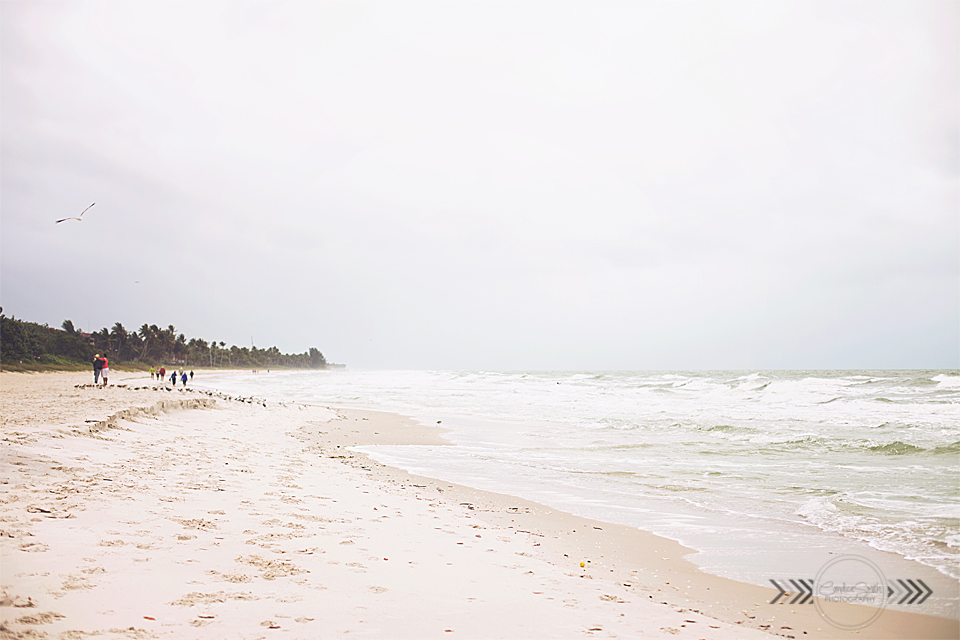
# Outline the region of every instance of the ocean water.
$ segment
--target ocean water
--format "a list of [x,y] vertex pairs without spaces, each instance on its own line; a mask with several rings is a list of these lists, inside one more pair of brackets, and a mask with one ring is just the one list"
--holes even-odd
[[956,617],[960,561],[960,371],[585,372],[345,371],[246,373],[217,375],[206,384],[226,391],[261,397],[393,411],[448,428],[453,447],[364,447],[377,460],[425,475],[526,498],[586,516],[642,528],[678,540],[700,552],[690,558],[706,571],[766,586],[770,577],[805,577],[837,554],[855,554],[871,559],[890,577],[920,577],[937,584],[925,610]]

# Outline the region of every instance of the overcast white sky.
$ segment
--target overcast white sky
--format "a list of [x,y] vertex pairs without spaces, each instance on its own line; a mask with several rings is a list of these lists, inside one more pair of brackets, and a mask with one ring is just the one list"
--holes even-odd
[[[352,368],[583,369],[960,367],[960,47],[958,2],[354,2],[336,3],[0,2],[0,301],[6,314],[58,326],[67,317],[84,329],[171,323],[188,336],[300,352],[312,346]],[[93,202],[82,223],[53,221],[76,214]]]

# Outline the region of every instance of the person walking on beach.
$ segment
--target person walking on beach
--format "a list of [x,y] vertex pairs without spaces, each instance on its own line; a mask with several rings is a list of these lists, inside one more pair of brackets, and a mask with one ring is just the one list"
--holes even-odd
[[109,368],[107,356],[103,356],[102,359],[103,364],[101,372],[101,378],[103,382],[103,386],[106,387],[108,383]]
[[177,378],[176,371],[174,371],[171,375],[171,383],[173,387],[175,387]]
[[165,374],[166,372],[165,367],[161,366],[158,373],[157,380],[162,382],[165,378]]
[[156,371],[155,367],[151,366],[149,370],[150,375],[152,380],[156,378]]
[[103,368],[103,361],[100,357],[100,354],[95,354],[93,361],[94,378],[94,382],[95,386],[98,385],[100,376]]
[[188,377],[186,373],[184,372],[185,373],[181,373],[181,382],[183,387],[186,387]]
[[193,370],[191,370],[189,374],[191,382],[193,380],[194,374]]

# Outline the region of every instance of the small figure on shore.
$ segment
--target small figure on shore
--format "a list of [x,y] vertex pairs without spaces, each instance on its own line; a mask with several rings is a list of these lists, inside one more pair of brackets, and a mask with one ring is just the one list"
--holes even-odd
[[193,380],[194,374],[193,370],[191,370],[189,374],[191,382]]
[[186,387],[187,383],[188,377],[186,373],[181,373],[181,382],[183,387]]
[[177,378],[176,371],[174,371],[171,375],[171,383],[175,388]]
[[152,380],[156,378],[156,371],[155,367],[151,366],[149,370],[150,375]]
[[103,361],[100,357],[100,354],[95,354],[93,361],[94,378],[94,382],[95,386],[98,385],[103,366]]
[[166,372],[165,367],[161,366],[158,373],[158,378],[156,378],[160,381],[164,381]]
[[109,369],[108,360],[105,355],[102,359],[102,365],[101,376],[103,383],[104,388],[108,385],[108,381]]

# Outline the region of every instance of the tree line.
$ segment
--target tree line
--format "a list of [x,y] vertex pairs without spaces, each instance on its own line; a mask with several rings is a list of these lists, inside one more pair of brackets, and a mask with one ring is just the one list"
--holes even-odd
[[51,365],[89,364],[97,353],[105,355],[114,363],[134,362],[149,365],[165,364],[194,367],[228,368],[264,368],[277,367],[324,369],[329,366],[322,353],[313,347],[301,354],[282,354],[276,346],[265,349],[232,346],[227,347],[224,341],[206,340],[199,338],[188,339],[172,325],[162,328],[156,325],[143,324],[138,330],[128,330],[118,321],[112,327],[86,334],[76,328],[71,320],[65,320],[59,329],[6,316],[0,311],[0,358],[5,365],[32,363]]

